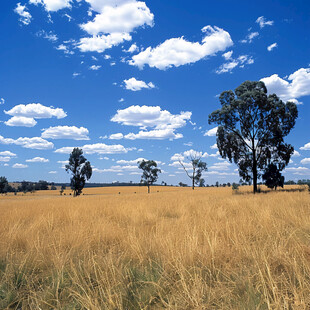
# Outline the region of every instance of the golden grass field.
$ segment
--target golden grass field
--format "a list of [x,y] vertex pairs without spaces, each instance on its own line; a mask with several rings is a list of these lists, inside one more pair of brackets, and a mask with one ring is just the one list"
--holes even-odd
[[308,192],[271,192],[254,195],[250,193],[250,188],[243,188],[240,195],[232,195],[232,188],[199,188],[193,191],[189,188],[162,187],[154,188],[149,196],[143,187],[84,189],[86,195],[75,198],[71,196],[60,196],[58,191],[37,192],[33,194],[0,196],[0,309],[174,309],[310,309],[310,196]]

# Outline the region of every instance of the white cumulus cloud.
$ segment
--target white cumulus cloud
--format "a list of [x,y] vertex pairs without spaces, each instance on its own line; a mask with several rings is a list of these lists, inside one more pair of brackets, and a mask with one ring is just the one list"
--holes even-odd
[[23,168],[27,168],[28,166],[28,165],[17,163],[16,163],[11,167],[13,168],[22,169]]
[[155,85],[151,82],[147,83],[141,80],[137,80],[137,79],[133,77],[127,80],[126,79],[123,81],[126,89],[128,90],[135,91],[139,91],[144,88],[149,89],[155,88]]
[[47,149],[51,149],[55,146],[54,145],[53,143],[41,138],[42,137],[31,137],[33,138],[25,137],[21,137],[17,139],[8,138],[4,138],[4,137],[0,135],[0,143],[3,144],[9,145],[11,144],[18,145],[25,148],[34,149],[44,150]]
[[54,12],[63,9],[72,7],[71,6],[72,0],[29,0],[29,3],[36,5],[41,4],[39,5],[43,5],[46,11],[50,12]]
[[306,144],[302,147],[300,147],[300,150],[310,150],[310,142]]
[[43,131],[41,135],[42,138],[49,139],[64,139],[83,140],[89,140],[88,136],[89,132],[87,128],[81,127],[79,128],[75,126],[56,126],[54,127],[50,127],[46,129],[43,129]]
[[187,64],[194,63],[208,56],[212,56],[218,52],[224,50],[233,44],[229,33],[218,27],[205,26],[202,31],[205,35],[201,42],[189,42],[182,37],[169,39],[163,43],[154,48],[150,47],[147,48],[138,54],[133,56],[129,63],[131,65],[137,66],[142,69],[146,64],[161,70],[165,70],[174,66],[177,67]]
[[58,119],[64,118],[68,115],[64,112],[62,108],[47,107],[39,103],[30,103],[25,105],[23,104],[17,105],[8,111],[3,111],[7,114],[13,116],[27,117],[29,118],[40,119],[56,117]]
[[116,6],[104,6],[92,21],[86,23],[81,25],[81,28],[91,35],[94,35],[110,33],[128,33],[132,32],[135,28],[140,27],[146,25],[153,26],[153,22],[154,16],[144,2],[136,1],[138,2],[131,2]]
[[37,123],[35,119],[33,118],[21,116],[13,116],[13,117],[9,119],[10,120],[4,122],[5,125],[13,127],[17,126],[22,127],[34,127]]
[[279,96],[282,100],[287,101],[292,101],[298,103],[297,99],[301,97],[310,95],[310,68],[300,68],[286,78],[281,78],[276,74],[261,79],[265,84],[267,88],[269,95],[274,93]]
[[218,127],[214,127],[216,128],[213,128],[205,132],[204,136],[216,136]]

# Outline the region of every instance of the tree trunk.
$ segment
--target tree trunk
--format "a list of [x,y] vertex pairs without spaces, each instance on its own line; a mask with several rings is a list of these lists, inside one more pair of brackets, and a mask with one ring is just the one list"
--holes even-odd
[[194,190],[195,186],[194,179],[192,181],[192,190]]
[[257,193],[257,164],[255,150],[253,153],[253,192],[254,194]]
[[150,185],[148,183],[147,187],[148,185],[148,195],[150,192]]

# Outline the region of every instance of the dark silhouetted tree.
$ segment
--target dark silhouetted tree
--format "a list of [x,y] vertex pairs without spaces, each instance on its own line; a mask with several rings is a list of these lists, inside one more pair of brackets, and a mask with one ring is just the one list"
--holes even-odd
[[66,165],[65,168],[67,172],[71,172],[72,175],[71,180],[71,188],[73,191],[73,197],[77,196],[81,194],[86,182],[86,180],[90,179],[92,175],[92,168],[89,161],[83,156],[83,152],[82,149],[76,148],[74,148],[69,158],[69,164]]
[[220,154],[224,158],[228,158],[230,162],[235,162],[239,168],[239,175],[247,182],[253,181],[253,192],[257,193],[257,181],[260,177],[262,172],[270,162],[275,163],[281,171],[288,164],[294,149],[291,145],[284,142],[284,137],[286,137],[294,126],[298,116],[298,112],[296,104],[292,102],[283,103],[275,94],[267,95],[267,90],[265,84],[260,81],[258,82],[246,81],[238,87],[235,91],[224,91],[220,96],[221,109],[214,111],[209,117],[209,124],[214,123],[218,125],[217,134],[217,144]]
[[278,186],[283,188],[285,179],[278,168],[275,164],[272,163],[268,165],[263,175],[262,174],[262,178],[265,184],[268,188],[274,189],[276,190]]
[[157,181],[158,177],[158,174],[162,172],[161,171],[158,167],[157,169],[157,164],[156,162],[152,160],[148,160],[148,161],[143,160],[137,164],[139,164],[138,168],[139,167],[143,172],[143,173],[141,177],[141,182],[147,185],[148,189],[148,193],[150,193],[150,186]]
[[191,152],[191,154],[186,158],[188,159],[190,163],[190,167],[186,168],[185,164],[183,163],[181,159],[178,159],[180,163],[187,175],[191,180],[192,184],[192,188],[194,191],[195,185],[200,185],[201,176],[202,178],[202,173],[207,170],[207,164],[201,160],[201,153],[197,152]]
[[7,191],[8,186],[8,182],[6,178],[7,177],[1,176],[0,179],[0,193],[6,193]]

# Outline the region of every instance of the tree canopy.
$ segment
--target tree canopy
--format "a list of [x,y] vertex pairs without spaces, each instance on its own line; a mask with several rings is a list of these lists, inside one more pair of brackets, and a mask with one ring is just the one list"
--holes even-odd
[[157,180],[159,176],[158,174],[162,172],[161,171],[158,167],[157,169],[157,164],[156,162],[152,160],[148,160],[148,161],[143,160],[137,164],[139,164],[138,168],[139,167],[143,172],[143,173],[141,177],[141,182],[146,184],[148,188],[148,193],[150,193],[150,186],[157,181]]
[[239,169],[239,174],[246,182],[253,181],[253,191],[257,193],[257,179],[261,177],[262,171],[266,168],[268,164],[273,163],[277,165],[280,171],[287,165],[294,150],[293,146],[284,142],[284,138],[288,135],[293,127],[298,116],[298,112],[296,104],[292,102],[285,103],[275,94],[267,95],[267,90],[265,84],[260,81],[246,81],[239,86],[234,92],[231,90],[223,92],[219,98],[222,107],[209,115],[209,124],[214,123],[218,125],[217,134],[217,145],[221,156],[238,165]]
[[92,168],[90,162],[83,156],[83,152],[82,149],[76,148],[74,148],[69,158],[69,164],[66,165],[65,168],[67,172],[71,172],[72,175],[71,180],[71,188],[74,192],[74,196],[77,196],[81,194],[86,182],[86,180],[90,179],[92,175]]
[[263,175],[262,174],[262,178],[265,184],[268,188],[274,189],[276,190],[278,186],[283,188],[285,179],[280,172],[278,168],[275,164],[272,163],[268,165]]

